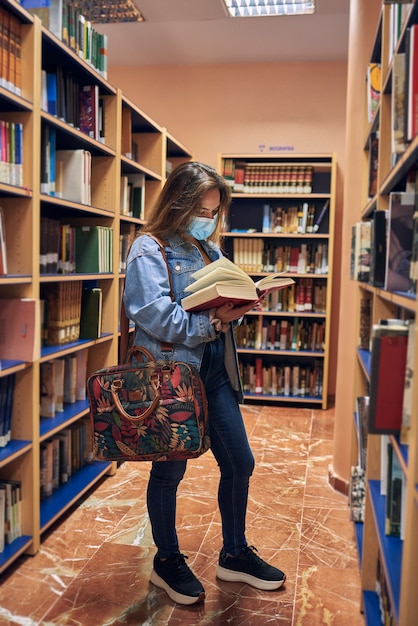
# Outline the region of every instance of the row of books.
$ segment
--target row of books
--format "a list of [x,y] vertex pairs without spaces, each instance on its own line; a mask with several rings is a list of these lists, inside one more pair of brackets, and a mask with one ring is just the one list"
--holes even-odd
[[322,397],[323,373],[323,362],[319,360],[315,360],[314,364],[310,366],[294,364],[292,365],[288,364],[278,365],[271,363],[264,363],[262,357],[257,357],[253,363],[248,363],[240,362],[239,367],[244,393],[257,394],[271,396],[277,396],[301,398],[310,397]]
[[263,210],[262,233],[269,233],[296,234],[313,234],[318,232],[329,207],[329,199],[321,206],[317,206],[313,203],[309,203],[305,202],[300,204],[286,207],[281,206],[274,208],[267,204],[263,205]]
[[304,319],[300,320],[296,317],[291,319],[268,319],[260,317],[256,319],[246,317],[242,323],[235,330],[237,346],[239,348],[262,350],[268,349],[279,351],[287,351],[291,350],[298,351],[324,351],[325,326],[325,322],[321,322]]
[[22,496],[21,481],[17,480],[12,480],[0,479],[0,553],[4,551],[5,546],[9,545],[16,539],[22,535]]
[[19,186],[23,185],[23,123],[0,120],[0,182],[12,185]]
[[269,294],[262,300],[262,311],[290,312],[325,313],[326,311],[327,288],[326,284],[313,284],[313,279],[309,278],[300,278],[297,282],[284,289]]
[[74,403],[78,400],[86,400],[87,349],[81,349],[70,355],[60,358],[54,359],[41,363],[40,368],[40,416],[47,418],[54,418],[56,414],[64,411],[64,405]]
[[275,245],[267,242],[262,238],[234,238],[233,247],[234,262],[247,273],[266,272],[289,272],[303,274],[307,273],[324,275],[328,273],[328,246],[327,242],[316,241],[311,243],[302,243],[294,245]]
[[107,66],[108,44],[107,35],[100,33],[95,29],[90,21],[86,19],[77,0],[47,0],[19,0],[22,6],[40,18],[44,26],[74,51],[106,79],[107,75]]
[[92,157],[90,151],[83,149],[68,149],[58,150],[56,146],[56,129],[44,123],[42,131],[41,150],[41,193],[57,197],[87,205],[91,205],[91,185]]
[[222,174],[234,192],[238,192],[260,194],[286,193],[287,194],[308,194],[312,193],[313,176],[313,167],[306,165],[279,165],[275,163],[251,163],[238,161],[226,157],[223,161],[223,169]]
[[120,203],[120,214],[124,216],[129,216],[141,219],[144,219],[145,201],[145,174],[130,174],[121,176]]
[[391,124],[391,142],[392,160],[394,164],[405,150],[408,144],[418,134],[418,105],[417,101],[418,87],[418,24],[414,24],[406,30],[405,51],[394,53],[393,60]]
[[68,224],[63,224],[57,219],[41,216],[40,269],[41,274],[57,273],[62,274],[85,273],[107,273],[113,271],[113,228],[103,226],[72,226]]
[[76,128],[93,139],[105,144],[105,100],[99,96],[99,86],[92,84],[80,84],[74,74],[66,71],[62,66],[58,66],[54,72],[42,71],[41,109],[55,116]]
[[389,194],[389,206],[388,210],[375,211],[371,219],[355,223],[352,227],[351,260],[351,277],[356,280],[373,284],[392,292],[406,292],[415,293],[418,276],[418,213],[415,208],[416,198],[415,190],[406,192],[393,192]]
[[21,95],[22,83],[22,61],[21,57],[22,47],[22,26],[17,16],[8,11],[6,7],[2,5],[0,8],[0,86],[14,92],[18,95]]
[[[380,495],[385,497],[385,510],[384,531],[385,535],[399,538],[403,541],[405,520],[404,509],[406,494],[406,479],[397,455],[392,444],[387,435],[383,435],[381,442],[380,467]],[[351,467],[350,494],[350,515],[352,520],[358,522],[364,522],[365,488],[365,468],[360,465]],[[366,412],[367,410],[367,396],[360,401],[363,405],[366,400]]]
[[80,281],[67,281],[52,284],[48,283],[42,286],[42,317],[40,326],[43,345],[60,345],[76,341],[80,339],[98,339],[102,333],[102,320],[103,298],[102,290],[98,287],[84,287]]
[[0,378],[0,448],[7,446],[11,439],[11,432],[13,408],[13,401],[15,385],[15,374],[11,374]]
[[56,489],[68,482],[77,471],[93,460],[93,453],[92,432],[89,418],[82,418],[68,428],[62,430],[56,435],[41,443],[40,448],[40,495],[41,499],[51,496]]

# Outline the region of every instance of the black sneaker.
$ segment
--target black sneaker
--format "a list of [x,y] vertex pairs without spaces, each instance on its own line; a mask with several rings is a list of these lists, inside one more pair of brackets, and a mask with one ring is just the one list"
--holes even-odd
[[216,575],[219,579],[230,582],[241,582],[246,583],[258,589],[265,590],[275,590],[282,586],[286,579],[285,574],[279,569],[268,564],[256,555],[257,549],[253,546],[247,546],[239,555],[235,557],[226,553],[224,549],[221,551],[217,568]]
[[163,560],[155,555],[154,560],[154,567],[150,577],[151,582],[158,587],[164,589],[172,601],[177,603],[187,605],[193,604],[201,602],[205,599],[205,590],[188,566],[185,561],[188,557],[179,552]]

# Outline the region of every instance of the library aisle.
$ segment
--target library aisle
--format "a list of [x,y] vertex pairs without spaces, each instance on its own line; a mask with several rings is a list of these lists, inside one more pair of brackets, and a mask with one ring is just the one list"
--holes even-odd
[[346,497],[334,491],[328,484],[328,468],[332,459],[333,437],[333,411],[272,407],[244,406],[243,413],[256,461],[256,469],[251,481],[247,531],[248,540],[258,548],[260,555],[284,570],[288,576],[285,586],[277,592],[263,592],[242,584],[217,581],[215,571],[221,541],[216,489],[218,471],[211,453],[190,462],[179,496],[178,527],[181,548],[207,591],[205,604],[186,607],[173,604],[165,593],[148,582],[154,553],[145,504],[148,463],[124,463],[114,476],[107,478],[49,532],[35,557],[22,557],[0,580],[0,625],[48,626],[59,625],[103,626],[107,624],[141,626],[231,624],[242,626],[264,626],[268,624],[296,626],[363,626],[364,620],[358,609],[360,601],[360,579],[353,525],[350,521]]

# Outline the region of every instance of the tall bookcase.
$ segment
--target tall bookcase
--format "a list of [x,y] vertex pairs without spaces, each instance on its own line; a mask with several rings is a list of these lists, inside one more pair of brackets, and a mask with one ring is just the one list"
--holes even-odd
[[237,331],[237,345],[246,401],[289,403],[327,407],[332,285],[336,162],[333,154],[320,155],[220,154],[218,169],[230,184],[232,191],[232,201],[228,222],[225,226],[225,247],[231,258],[256,280],[271,271],[281,271],[295,279],[295,285],[280,292],[278,298],[266,301],[263,310],[248,313]]
[[[413,372],[411,392],[411,427],[408,445],[401,445],[399,436],[390,435],[389,440],[401,467],[406,489],[404,495],[404,539],[385,535],[386,496],[381,494],[381,480],[384,476],[386,452],[384,435],[369,434],[367,440],[366,485],[364,523],[355,523],[360,557],[362,592],[360,604],[368,624],[380,624],[382,603],[392,615],[391,625],[412,626],[418,622],[418,605],[416,595],[416,565],[418,557],[418,378],[418,341],[414,339],[415,349],[411,363]],[[383,3],[374,41],[371,42],[369,63],[378,63],[381,69],[381,95],[375,114],[370,117],[370,94],[366,81],[365,98],[365,138],[362,158],[364,175],[362,221],[371,220],[377,211],[386,211],[390,205],[390,193],[406,191],[408,175],[418,159],[418,141],[416,136],[395,154],[392,134],[394,126],[394,60],[396,53],[406,53],[409,27],[418,22],[418,6],[416,2],[407,4]],[[365,308],[370,310],[369,328],[382,319],[399,318],[412,320],[414,337],[417,332],[418,313],[416,296],[408,292],[390,291],[366,282],[358,282],[357,286],[358,296],[357,334],[359,338],[365,321],[362,312]],[[355,417],[353,429],[352,464],[357,465],[359,440],[356,398],[370,394],[371,352],[357,343],[355,347],[355,365],[353,409]],[[380,605],[377,593],[380,584],[383,600]],[[375,139],[378,138],[378,150],[373,154]]]
[[[175,163],[191,159],[190,151],[125,97],[119,89],[111,85],[89,64],[41,25],[40,20],[27,12],[13,0],[1,0],[0,9],[17,19],[21,36],[21,90],[3,82],[0,88],[0,121],[22,124],[22,179],[18,184],[11,179],[0,183],[0,202],[4,215],[7,256],[7,274],[0,275],[0,298],[42,300],[52,285],[72,284],[100,288],[102,295],[102,331],[97,339],[79,339],[69,342],[52,341],[42,346],[31,363],[14,359],[0,361],[0,381],[10,376],[15,378],[11,439],[0,451],[0,481],[13,480],[21,483],[21,535],[7,544],[0,554],[0,573],[24,553],[34,554],[39,548],[43,533],[105,474],[116,471],[116,464],[92,461],[73,471],[68,481],[56,487],[48,497],[41,498],[41,455],[46,443],[81,424],[89,416],[87,399],[64,403],[64,410],[49,417],[40,417],[41,374],[43,363],[86,355],[86,375],[95,370],[115,364],[118,359],[119,307],[123,277],[123,254],[120,235],[132,225],[135,231],[141,227],[148,210],[163,185],[170,160]],[[41,265],[45,218],[74,227],[108,227],[114,237],[103,271],[75,272],[67,268],[50,271]],[[61,115],[49,112],[42,105],[42,79],[45,72],[56,75],[65,83],[62,73],[79,86],[92,86],[100,103],[102,132],[89,136],[70,121],[68,109]],[[51,156],[45,157],[45,147],[52,135],[56,150],[87,151],[91,156],[90,196],[81,202],[58,195],[58,170],[56,166],[55,192],[52,177],[45,183],[45,166],[51,167]],[[141,213],[133,216],[120,211],[122,175],[143,175],[143,184]],[[74,187],[80,182],[76,175]]]

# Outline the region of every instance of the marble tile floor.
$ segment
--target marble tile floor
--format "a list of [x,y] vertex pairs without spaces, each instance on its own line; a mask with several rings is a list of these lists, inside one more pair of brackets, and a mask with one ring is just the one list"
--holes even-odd
[[0,625],[41,626],[166,626],[230,625],[245,626],[364,626],[364,619],[359,610],[360,580],[353,525],[350,521],[346,497],[332,489],[327,482],[333,448],[333,411],[248,405],[242,408],[257,467],[251,481],[247,523],[247,541],[257,547],[260,555],[287,572],[287,581],[283,588],[274,592],[263,592],[242,584],[218,581],[214,575],[221,542],[220,520],[217,505],[218,470],[211,453],[190,462],[178,496],[178,529],[182,551],[189,556],[189,563],[206,588],[206,601],[200,605],[185,607],[172,603],[167,595],[149,582],[154,552],[145,503],[148,463],[124,463],[114,476],[107,477],[43,537],[41,548],[35,556],[23,556],[0,580]]

